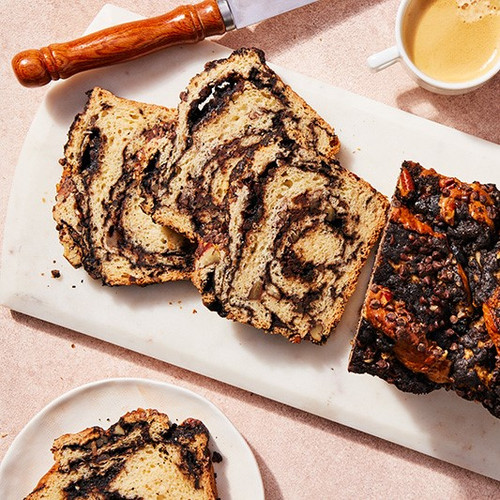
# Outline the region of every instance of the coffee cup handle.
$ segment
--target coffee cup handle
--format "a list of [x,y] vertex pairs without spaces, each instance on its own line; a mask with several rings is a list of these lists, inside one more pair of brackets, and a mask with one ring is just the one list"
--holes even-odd
[[372,72],[377,72],[386,68],[397,62],[400,57],[400,54],[397,46],[393,46],[382,51],[374,54],[367,58],[367,64]]

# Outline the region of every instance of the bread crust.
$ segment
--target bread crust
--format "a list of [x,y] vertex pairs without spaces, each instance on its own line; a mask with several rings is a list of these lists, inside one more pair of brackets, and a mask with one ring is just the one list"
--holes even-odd
[[493,184],[465,183],[455,178],[443,176],[414,162],[404,162],[393,199],[388,222],[379,249],[350,358],[349,370],[358,373],[367,373],[380,377],[406,392],[425,393],[441,388],[454,391],[463,398],[480,402],[496,417],[500,417],[500,324],[499,320],[500,274],[500,192]]

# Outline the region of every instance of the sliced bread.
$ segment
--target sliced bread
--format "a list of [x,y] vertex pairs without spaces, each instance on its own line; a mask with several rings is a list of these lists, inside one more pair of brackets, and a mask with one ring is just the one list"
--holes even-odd
[[97,427],[92,427],[75,434],[66,434],[55,440],[52,450],[56,463],[41,479],[31,494],[27,495],[26,500],[114,499],[139,498],[146,500],[216,500],[217,492],[210,452],[208,446],[209,432],[200,420],[189,419],[178,425],[171,423],[166,415],[153,410],[138,409],[125,415],[107,430]]
[[157,222],[170,226],[181,232],[197,244],[195,268],[192,277],[206,305],[225,317],[285,336],[294,343],[305,339],[322,344],[338,322],[361,269],[385,222],[387,201],[367,183],[340,166],[334,159],[340,145],[333,129],[267,66],[262,52],[254,49],[240,49],[226,59],[206,64],[206,70],[192,80],[183,94],[178,110],[179,127],[175,147],[161,155],[142,184],[146,201],[145,208]]
[[207,63],[204,71],[193,78],[182,95],[178,110],[178,125],[175,148],[162,153],[146,178],[142,182],[146,209],[158,223],[176,228],[195,242],[198,237],[197,232],[205,230],[200,225],[200,210],[208,214],[204,222],[209,223],[213,218],[217,219],[228,191],[231,172],[240,161],[263,145],[273,142],[278,143],[282,155],[297,146],[313,149],[327,158],[333,158],[340,146],[333,129],[266,64],[263,52],[257,49],[241,49],[233,52],[229,58]]
[[259,149],[257,154],[240,163],[233,172],[227,202],[227,219],[219,231],[203,235],[198,246],[192,280],[202,294],[205,305],[225,317],[260,328],[270,333],[283,335],[293,343],[304,339],[320,344],[326,340],[340,319],[348,299],[354,290],[360,272],[385,223],[387,201],[369,185],[331,159],[327,162],[308,151],[300,151],[286,158],[275,159],[274,146]]
[[75,119],[70,130],[64,153],[62,178],[57,188],[56,202],[53,213],[66,259],[75,267],[83,266],[90,275],[108,285],[146,284],[188,278],[191,271],[192,258],[188,241],[174,231],[156,224],[140,207],[141,199],[138,178],[154,159],[159,149],[166,152],[172,147],[175,135],[176,112],[163,107],[120,98],[101,88],[94,88],[90,93],[85,109]]

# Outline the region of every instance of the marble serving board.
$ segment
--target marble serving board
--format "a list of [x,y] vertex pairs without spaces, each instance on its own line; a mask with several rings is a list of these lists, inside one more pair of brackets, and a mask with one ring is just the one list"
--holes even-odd
[[[347,373],[348,356],[371,266],[366,266],[341,322],[327,344],[321,347],[309,344],[293,345],[280,337],[266,335],[252,328],[227,321],[206,310],[193,286],[184,282],[145,287],[108,288],[93,280],[81,269],[75,270],[64,260],[51,214],[55,191],[61,172],[59,163],[69,126],[86,101],[85,91],[98,84],[125,98],[175,107],[182,89],[207,61],[229,55],[229,49],[209,42],[173,48],[136,61],[75,76],[67,81],[53,83],[30,128],[16,169],[6,224],[1,273],[1,302],[10,308],[165,361],[363,431],[496,479],[500,479],[500,422],[479,405],[465,401],[453,394],[441,391],[425,396],[406,395],[378,378]],[[500,182],[498,163],[500,148],[496,145],[386,106],[285,69],[273,66],[280,75],[335,128],[342,142],[341,163],[367,180],[388,196],[392,194],[402,160],[410,159],[466,181]],[[139,18],[134,14],[107,4],[97,16],[88,31]],[[55,280],[50,273],[54,269],[60,270],[61,278]]]

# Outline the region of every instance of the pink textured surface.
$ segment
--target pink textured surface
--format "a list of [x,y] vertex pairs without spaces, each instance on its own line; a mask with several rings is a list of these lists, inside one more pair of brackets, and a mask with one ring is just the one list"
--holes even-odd
[[[110,377],[144,377],[173,383],[192,390],[209,399],[225,413],[245,437],[257,457],[268,499],[387,498],[499,498],[500,484],[492,480],[269,400],[74,332],[5,309],[0,307],[0,458],[4,454],[17,433],[45,405],[60,394],[84,383]],[[397,0],[321,0],[302,10],[220,38],[219,42],[230,47],[255,46],[265,49],[268,60],[332,84],[494,142],[500,143],[500,76],[472,94],[456,97],[444,97],[431,94],[417,87],[398,64],[374,76],[366,69],[365,60],[368,55],[392,44]],[[3,0],[0,4],[2,61],[0,78],[2,105],[0,132],[1,142],[0,230],[2,235],[9,191],[23,139],[47,89],[25,89],[18,84],[10,69],[10,59],[18,51],[72,38],[83,32],[105,2],[101,0],[39,0]],[[158,15],[181,3],[174,0],[152,0],[140,3],[130,0],[114,0],[115,4],[147,16]]]

